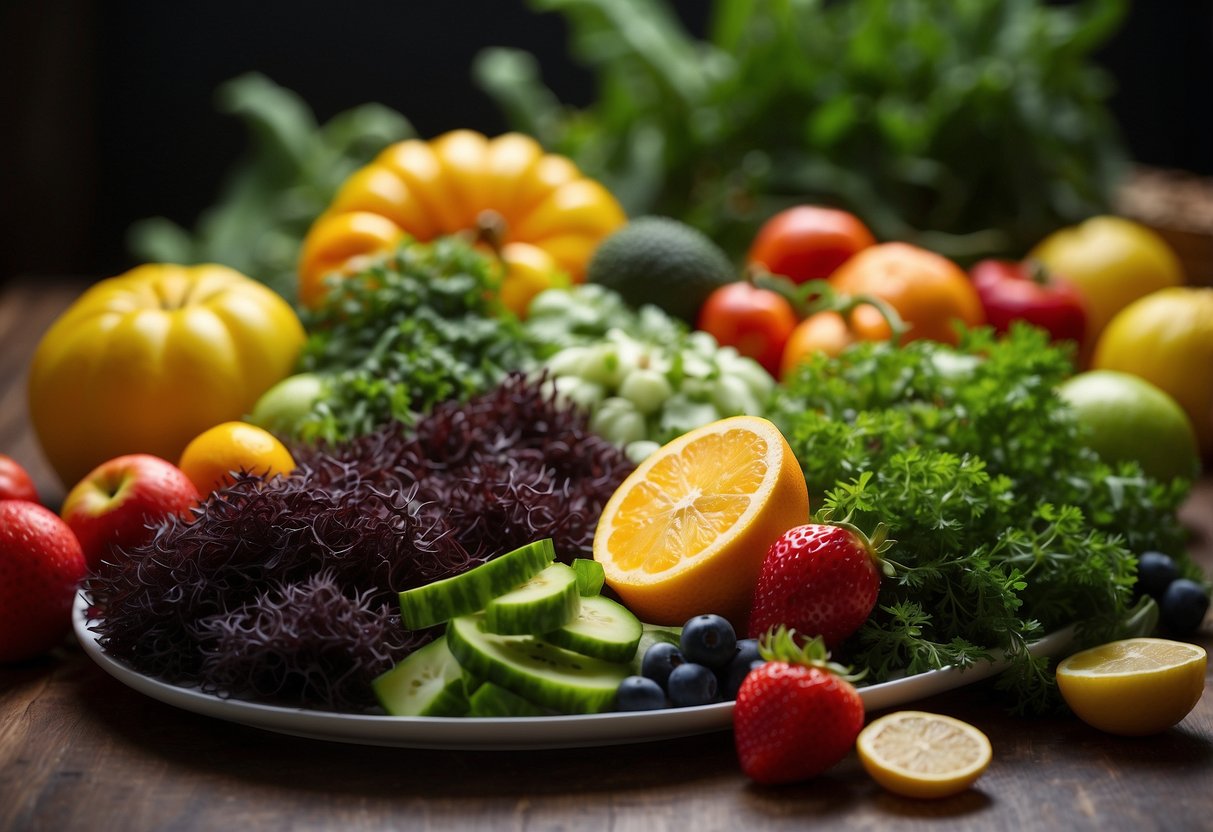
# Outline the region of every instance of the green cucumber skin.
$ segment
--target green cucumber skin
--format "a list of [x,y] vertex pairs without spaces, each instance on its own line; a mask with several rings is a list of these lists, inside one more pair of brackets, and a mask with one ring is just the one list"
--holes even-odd
[[481,685],[469,699],[468,717],[519,717],[552,715],[552,711],[535,704],[505,688],[490,682]]
[[620,604],[602,596],[581,598],[581,611],[578,617],[567,625],[544,635],[545,639],[556,645],[581,654],[613,662],[630,662],[635,655],[644,631],[642,623],[628,610]]
[[552,563],[555,556],[553,543],[550,538],[545,538],[509,552],[459,575],[400,592],[399,597],[404,626],[411,630],[424,629],[444,622],[458,616],[473,613],[482,609],[492,600],[531,578]]
[[483,615],[470,615],[451,619],[447,629],[447,641],[452,653],[468,672],[500,686],[538,705],[560,713],[598,713],[613,709],[617,687],[629,673],[627,665],[608,662],[577,654],[532,636],[505,636],[483,632]]
[[[372,688],[380,704],[387,713],[393,716],[462,716],[467,712],[469,704],[465,690],[464,674],[461,666],[450,651],[443,637],[413,652],[394,667],[372,680]],[[430,688],[430,695],[423,699],[414,695],[419,689]]]
[[578,592],[576,575],[571,568],[561,563],[553,563],[521,586],[488,602],[485,608],[485,627],[488,632],[510,635],[536,635],[562,627],[576,619],[579,612],[581,599]]

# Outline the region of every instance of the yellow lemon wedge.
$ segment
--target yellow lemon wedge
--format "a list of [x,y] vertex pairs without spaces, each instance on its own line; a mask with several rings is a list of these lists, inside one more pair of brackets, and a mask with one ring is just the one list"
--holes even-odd
[[1110,733],[1128,736],[1142,736],[1159,733],[1179,723],[1195,707],[1204,690],[1207,661],[1206,651],[1198,645],[1158,638],[1132,638],[1102,645],[1071,655],[1058,665],[1056,679],[1063,698],[1078,717],[1094,727]]
[[597,526],[593,546],[594,558],[603,566],[606,582],[641,620],[656,624],[679,625],[697,614],[715,612],[743,628],[747,620],[761,565],[769,547],[785,530],[807,522],[809,506],[805,478],[792,450],[773,422],[755,416],[739,416],[720,420],[680,436],[647,457],[608,500]]
[[876,782],[893,793],[911,798],[941,798],[961,792],[970,787],[987,768],[992,758],[991,744],[985,734],[970,724],[948,716],[920,711],[899,711],[874,720],[862,730],[857,739],[857,752],[863,767]]

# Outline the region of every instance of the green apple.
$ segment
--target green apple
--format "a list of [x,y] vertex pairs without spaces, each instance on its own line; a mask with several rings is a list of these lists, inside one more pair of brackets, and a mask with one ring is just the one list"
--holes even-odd
[[300,428],[312,410],[316,402],[325,395],[327,385],[324,376],[312,373],[303,373],[287,377],[270,388],[258,400],[246,420],[282,438],[298,438]]
[[1138,376],[1111,370],[1095,370],[1075,375],[1060,386],[1058,392],[1069,404],[1086,430],[1089,445],[1107,463],[1136,460],[1149,477],[1168,482],[1175,477],[1194,478],[1199,470],[1199,458],[1195,433],[1187,414],[1171,396]]

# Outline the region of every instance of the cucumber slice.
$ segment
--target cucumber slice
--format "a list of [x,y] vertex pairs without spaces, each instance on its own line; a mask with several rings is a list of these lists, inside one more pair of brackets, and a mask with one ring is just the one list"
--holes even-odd
[[573,559],[572,567],[577,576],[577,583],[579,594],[584,597],[595,596],[600,593],[605,581],[605,575],[603,565],[596,561],[582,558]]
[[468,703],[464,682],[464,671],[447,646],[445,638],[439,638],[412,653],[395,666],[372,681],[372,688],[381,705],[388,714],[395,716],[461,716],[468,711]]
[[452,618],[447,627],[447,642],[452,653],[467,671],[505,688],[540,706],[562,713],[597,713],[613,708],[616,689],[629,672],[627,666],[577,654],[532,636],[512,636],[487,633],[483,628],[483,614]]
[[553,712],[540,706],[494,683],[488,682],[481,685],[469,699],[468,717],[509,717],[549,715]]
[[489,601],[528,580],[554,561],[554,547],[551,539],[547,538],[526,545],[496,558],[461,574],[401,592],[399,596],[403,622],[408,629],[423,629],[449,620],[457,616],[473,613],[483,609]]
[[615,662],[629,662],[635,654],[643,633],[643,625],[633,614],[619,603],[600,595],[581,599],[580,611],[576,619],[563,627],[544,635],[545,639],[557,645],[581,654]]
[[576,575],[572,568],[562,563],[553,563],[518,587],[489,601],[485,609],[485,628],[488,632],[513,635],[540,634],[563,626],[576,618],[580,604]]

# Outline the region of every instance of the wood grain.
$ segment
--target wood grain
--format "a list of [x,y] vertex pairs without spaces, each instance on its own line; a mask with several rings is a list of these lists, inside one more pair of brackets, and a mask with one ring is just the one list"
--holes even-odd
[[[1012,718],[989,682],[916,703],[916,707],[953,714],[982,728],[992,739],[996,760],[974,789],[950,799],[928,802],[897,798],[880,790],[862,771],[854,755],[813,782],[781,788],[758,788],[740,775],[729,732],[659,743],[536,752],[451,752],[367,747],[292,738],[202,717],[158,703],[122,686],[96,667],[72,641],[38,662],[0,668],[0,830],[295,830],[462,829],[575,830],[582,832],[649,830],[909,829],[1019,830],[1024,829],[1186,830],[1213,829],[1213,697],[1206,695],[1185,722],[1160,736],[1131,740],[1110,737],[1069,718]],[[79,292],[78,284],[12,284],[0,298],[0,449],[29,467],[47,503],[62,498],[62,489],[37,449],[24,409],[24,371],[45,325]],[[1184,519],[1195,531],[1193,550],[1206,569],[1213,569],[1213,479],[1204,479],[1185,508]],[[1197,641],[1213,650],[1209,620]]]

